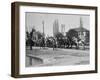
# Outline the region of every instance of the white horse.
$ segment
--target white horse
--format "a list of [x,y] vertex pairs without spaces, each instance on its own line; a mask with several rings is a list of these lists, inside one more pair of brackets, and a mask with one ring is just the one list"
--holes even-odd
[[73,39],[75,42],[75,44],[76,42],[79,49],[80,47],[81,45],[83,50],[84,48],[85,50],[85,39],[79,39],[75,37],[73,37]]
[[85,50],[85,40],[80,39],[78,43],[80,47],[81,45],[83,50],[84,48]]

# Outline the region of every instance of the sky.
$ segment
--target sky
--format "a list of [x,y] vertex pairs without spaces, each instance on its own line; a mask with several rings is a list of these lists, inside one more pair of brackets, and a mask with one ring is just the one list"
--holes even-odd
[[26,30],[30,31],[29,32],[32,30],[33,26],[36,30],[37,31],[43,32],[43,26],[42,22],[44,21],[44,32],[46,36],[48,35],[49,36],[53,36],[53,25],[54,21],[58,19],[59,27],[59,31],[61,31],[61,24],[65,24],[65,32],[68,32],[69,29],[76,28],[80,26],[80,17],[82,19],[83,27],[89,30],[90,28],[90,16],[88,15],[83,15],[69,14],[58,14],[44,13],[38,13],[30,12],[26,12],[25,15],[25,24]]

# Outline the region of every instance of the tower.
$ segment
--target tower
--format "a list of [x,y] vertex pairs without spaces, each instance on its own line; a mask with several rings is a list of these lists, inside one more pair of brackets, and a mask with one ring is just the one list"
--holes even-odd
[[80,28],[83,28],[83,24],[81,16],[80,19]]
[[65,34],[65,24],[61,24],[61,32],[64,36]]
[[59,31],[59,25],[58,20],[55,20],[53,24],[53,34],[54,38]]
[[80,30],[79,34],[81,34],[79,36],[81,40],[85,40],[85,38],[86,32],[84,31],[82,18],[80,16],[80,27],[79,25]]

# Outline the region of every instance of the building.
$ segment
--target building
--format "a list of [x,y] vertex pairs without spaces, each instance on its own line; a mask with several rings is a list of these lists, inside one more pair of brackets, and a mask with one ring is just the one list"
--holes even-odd
[[65,24],[61,24],[61,32],[65,37]]
[[83,26],[82,18],[80,18],[80,26],[78,28],[74,28],[74,30],[78,32],[78,37],[82,40],[86,42],[89,42],[89,30],[85,29]]
[[55,20],[53,24],[53,36],[55,37],[56,34],[59,33],[59,25],[58,20]]

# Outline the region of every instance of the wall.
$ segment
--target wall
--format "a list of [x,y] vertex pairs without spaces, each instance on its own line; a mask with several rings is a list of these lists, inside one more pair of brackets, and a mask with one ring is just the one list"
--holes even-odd
[[[0,58],[0,80],[17,80],[14,78],[10,77],[11,59],[10,61],[11,57],[11,2],[16,1],[14,0],[1,0],[0,5],[0,55],[1,53]],[[28,78],[24,79],[26,78],[18,79],[19,80],[100,80],[100,68],[99,69],[99,73],[95,74],[88,74],[72,75],[57,76],[49,77],[44,77],[32,78]],[[98,0],[15,0],[18,1],[27,1],[34,2],[49,3],[64,4],[85,5],[94,6],[98,6],[98,7],[100,10],[100,5],[99,7],[100,1]],[[100,20],[100,11],[99,11],[98,16],[99,20],[98,18],[98,23]],[[100,29],[99,24],[100,26],[100,22],[98,25],[98,34],[100,34],[99,29]],[[98,37],[98,44],[100,44],[100,37]],[[98,57],[99,59],[97,60],[100,61],[100,55],[98,52]],[[99,64],[98,67],[100,67],[100,65],[99,61],[98,64]],[[100,53],[100,50],[99,51]]]

